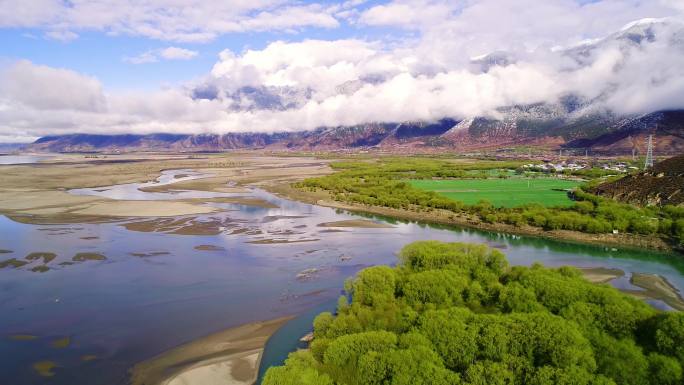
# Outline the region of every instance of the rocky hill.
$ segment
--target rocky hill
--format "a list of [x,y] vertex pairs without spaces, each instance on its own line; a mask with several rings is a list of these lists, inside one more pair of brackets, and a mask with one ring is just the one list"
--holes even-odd
[[657,164],[650,170],[633,175],[626,176],[616,181],[602,184],[596,187],[593,192],[599,195],[610,197],[625,202],[641,205],[684,205],[684,155],[680,155],[665,160]]

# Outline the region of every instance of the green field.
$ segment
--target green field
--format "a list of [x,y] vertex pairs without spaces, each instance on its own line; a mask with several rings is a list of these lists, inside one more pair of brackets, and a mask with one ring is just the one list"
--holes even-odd
[[414,187],[425,190],[434,191],[444,196],[469,204],[475,204],[482,200],[488,200],[496,207],[514,207],[530,203],[539,203],[545,206],[570,206],[572,202],[565,191],[557,191],[574,188],[579,185],[579,182],[552,178],[532,179],[513,178],[503,179],[470,179],[448,180],[411,180],[410,182]]

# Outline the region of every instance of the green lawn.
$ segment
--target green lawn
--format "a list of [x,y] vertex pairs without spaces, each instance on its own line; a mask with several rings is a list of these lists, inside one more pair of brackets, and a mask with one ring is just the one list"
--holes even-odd
[[572,204],[565,191],[557,191],[553,189],[570,189],[578,186],[579,182],[552,178],[526,179],[519,178],[501,179],[470,179],[448,180],[411,180],[410,183],[415,187],[420,189],[434,191],[449,198],[469,204],[475,204],[481,200],[487,200],[498,207],[514,207],[534,202],[547,206],[568,206]]

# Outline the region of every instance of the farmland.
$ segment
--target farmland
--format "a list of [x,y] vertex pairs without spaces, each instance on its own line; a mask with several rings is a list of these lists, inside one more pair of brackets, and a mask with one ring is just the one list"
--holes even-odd
[[578,186],[580,182],[551,178],[526,179],[520,178],[496,178],[494,179],[469,179],[447,180],[411,180],[410,182],[413,187],[423,190],[432,191],[449,198],[470,205],[476,204],[482,200],[490,201],[495,207],[515,207],[530,203],[538,203],[548,207],[557,206],[571,206],[574,202],[569,198],[566,190],[572,189]]

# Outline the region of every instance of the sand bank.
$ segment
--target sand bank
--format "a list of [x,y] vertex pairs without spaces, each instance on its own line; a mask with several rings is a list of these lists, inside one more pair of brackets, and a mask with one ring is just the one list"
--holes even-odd
[[684,310],[684,300],[678,290],[662,276],[653,274],[638,273],[634,273],[629,281],[634,285],[644,289],[644,291],[630,291],[631,294],[641,298],[650,298],[662,301],[673,308],[680,311]]
[[[659,275],[640,273],[632,273],[630,280],[631,284],[644,290],[619,289],[619,290],[636,298],[643,299],[653,299],[662,301],[671,307],[680,311],[684,310],[684,299],[679,291],[665,278]],[[615,269],[600,267],[594,267],[590,268],[578,268],[583,274],[584,278],[593,283],[608,283],[613,280],[624,276],[625,272],[619,269]]]
[[251,384],[256,381],[260,359],[265,343],[271,335],[293,317],[284,317],[275,320],[251,323],[216,333],[178,347],[136,365],[131,372],[131,385],[182,385],[199,384],[204,385]]
[[300,239],[296,240],[280,239],[260,239],[258,240],[248,241],[245,243],[261,245],[268,244],[287,244],[296,243],[315,242],[320,240],[321,239],[314,238],[312,239]]
[[617,269],[612,268],[598,267],[584,268],[580,267],[579,269],[583,274],[584,278],[593,283],[607,283],[617,278],[621,277],[625,275],[624,271]]
[[209,206],[184,202],[170,201],[108,201],[95,203],[86,208],[73,211],[73,214],[116,217],[169,217],[196,214],[202,214],[211,213],[218,210]]

